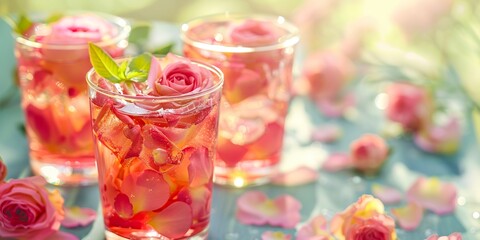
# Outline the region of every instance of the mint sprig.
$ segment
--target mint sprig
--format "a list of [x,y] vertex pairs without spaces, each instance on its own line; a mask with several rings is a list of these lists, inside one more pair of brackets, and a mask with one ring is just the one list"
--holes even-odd
[[29,19],[26,15],[22,14],[18,17],[17,23],[16,21],[15,25],[15,29],[14,29],[18,34],[23,35],[31,28],[34,23],[34,22]]
[[143,82],[147,80],[151,62],[152,55],[148,53],[144,53],[128,60],[124,60],[119,64],[106,52],[103,49],[92,43],[89,43],[89,50],[90,60],[94,69],[100,76],[114,83],[131,82]]

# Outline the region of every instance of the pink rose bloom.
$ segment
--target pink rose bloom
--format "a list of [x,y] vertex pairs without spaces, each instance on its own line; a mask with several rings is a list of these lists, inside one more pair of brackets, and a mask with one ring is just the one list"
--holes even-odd
[[462,240],[462,235],[460,233],[456,232],[454,233],[453,233],[448,236],[442,236],[440,237],[436,234],[434,234],[428,237],[427,240]]
[[431,97],[426,90],[418,86],[406,83],[393,83],[387,88],[386,92],[388,96],[388,103],[386,111],[387,113],[387,117],[391,120],[399,123],[407,130],[412,131],[416,131],[424,127],[430,120],[433,110],[433,105]]
[[[153,56],[149,76],[147,81],[152,90],[151,95],[160,96],[175,96],[179,95],[199,92],[212,86],[213,84],[213,77],[211,72],[191,62],[187,59],[176,58],[174,61],[166,65],[166,67],[162,70],[159,62]],[[173,55],[168,55],[170,59],[174,58]]]
[[0,185],[0,221],[0,237],[23,239],[36,240],[46,239],[57,232],[64,215],[62,207],[63,203],[63,199],[58,191],[54,191],[50,193],[46,190],[44,186],[47,182],[41,177],[36,176],[22,179],[15,179]]
[[350,153],[351,163],[354,168],[363,172],[372,173],[377,171],[382,165],[387,158],[389,153],[389,148],[385,141],[380,137],[376,135],[370,134],[366,134],[351,143],[350,148]]
[[331,100],[335,99],[341,95],[340,93],[344,90],[352,78],[354,70],[352,62],[346,57],[341,54],[332,52],[318,52],[308,57],[305,62],[303,68],[303,76],[310,85],[309,94],[315,101],[324,100]]
[[89,42],[99,42],[106,38],[110,38],[117,35],[118,30],[110,23],[105,19],[92,15],[81,15],[77,16],[67,16],[52,24],[50,33],[45,36],[40,36],[37,41],[48,44],[70,45],[73,44],[86,44]]
[[239,26],[232,28],[230,35],[231,43],[246,46],[255,46],[272,44],[276,43],[280,35],[277,31],[274,31],[279,28],[268,22],[256,20],[247,20]]
[[371,239],[382,240],[393,240],[397,239],[394,220],[384,213],[384,206],[381,201],[369,195],[362,195],[355,204],[354,203],[342,212],[335,215],[331,222],[330,230],[338,239],[355,240],[367,240]]
[[5,179],[7,175],[7,168],[4,162],[3,161],[3,160],[0,156],[0,183],[2,183]]

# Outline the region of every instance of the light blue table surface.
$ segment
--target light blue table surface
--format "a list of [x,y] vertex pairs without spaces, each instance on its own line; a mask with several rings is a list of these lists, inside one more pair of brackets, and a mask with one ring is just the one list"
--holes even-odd
[[[371,183],[381,183],[390,185],[405,191],[418,176],[438,176],[442,179],[452,181],[459,189],[459,197],[462,203],[453,214],[441,217],[430,213],[426,214],[421,225],[416,231],[406,232],[397,228],[400,239],[423,239],[433,233],[445,235],[455,231],[463,233],[465,239],[480,239],[480,221],[476,212],[480,210],[480,154],[469,115],[466,114],[463,122],[464,130],[461,147],[458,153],[447,157],[424,153],[414,146],[409,136],[387,140],[394,150],[388,161],[378,176],[366,178],[352,171],[343,171],[336,173],[330,173],[320,170],[320,177],[316,182],[301,186],[285,187],[267,185],[243,189],[237,189],[215,186],[214,191],[209,240],[241,240],[260,239],[261,234],[268,229],[295,235],[295,229],[285,229],[270,227],[254,227],[240,224],[234,217],[237,197],[248,190],[260,190],[266,192],[271,198],[284,194],[289,194],[300,200],[303,206],[301,210],[303,223],[316,214],[322,213],[329,219],[334,213],[342,210],[364,193],[370,193]],[[328,154],[332,152],[346,151],[351,141],[364,133],[378,133],[383,130],[385,122],[382,112],[373,105],[375,94],[369,94],[360,86],[355,90],[364,92],[359,102],[358,107],[350,120],[341,119],[337,120],[324,119],[308,99],[300,97],[293,99],[287,120],[287,131],[281,168],[286,169],[301,165],[309,165],[318,168]],[[0,100],[11,93],[10,101],[3,101],[0,107],[0,153],[9,168],[8,178],[24,177],[31,174],[28,163],[28,149],[25,137],[21,130],[24,119],[20,108],[18,91],[13,89],[12,78],[15,65],[13,53],[13,43],[8,26],[0,20]],[[97,186],[73,188],[61,188],[66,204],[99,209],[99,195]],[[316,126],[326,123],[337,124],[343,129],[344,136],[337,142],[332,144],[313,143],[309,141],[310,133]],[[95,223],[85,228],[63,229],[83,239],[103,239],[103,224],[100,214]],[[151,39],[162,42],[177,39],[178,31],[176,27],[166,24],[158,24],[152,29],[164,37]]]

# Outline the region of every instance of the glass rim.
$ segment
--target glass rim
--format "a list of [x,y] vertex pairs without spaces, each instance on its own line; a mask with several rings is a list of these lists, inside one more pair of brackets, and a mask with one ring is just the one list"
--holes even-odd
[[[258,14],[238,13],[220,13],[198,17],[187,21],[181,24],[181,39],[183,42],[198,48],[218,52],[225,52],[244,53],[276,50],[296,45],[300,40],[299,29],[284,17],[279,15]],[[275,43],[258,46],[228,46],[212,44],[201,41],[197,39],[193,39],[187,34],[192,26],[197,26],[203,22],[214,22],[229,19],[234,19],[238,20],[247,19],[253,19],[270,21],[278,24],[282,28],[283,28],[289,33],[284,36],[282,36],[280,41]]]
[[[108,39],[99,41],[100,42],[93,42],[97,45],[101,47],[106,47],[127,39],[131,31],[131,27],[127,20],[123,18],[110,14],[101,12],[91,11],[68,11],[64,13],[67,16],[73,16],[83,14],[92,14],[103,18],[109,21],[118,27],[119,31],[116,35]],[[73,50],[88,49],[88,44],[48,44],[35,41],[27,38],[15,32],[13,32],[14,37],[16,42],[30,47],[37,48],[49,49],[60,50]]]
[[[139,101],[152,100],[156,103],[189,100],[201,97],[212,93],[222,89],[224,81],[224,74],[218,67],[208,64],[193,60],[189,60],[194,64],[198,66],[202,67],[213,73],[218,77],[218,81],[214,83],[211,87],[198,92],[171,96],[157,96],[145,95],[135,96],[118,93],[107,90],[100,87],[91,80],[95,75],[99,76],[96,72],[94,68],[92,68],[87,72],[86,76],[86,80],[89,87],[95,91],[103,94],[109,97],[129,101]],[[116,61],[118,61],[129,58],[117,58]],[[187,58],[181,56],[175,55],[175,56],[180,58],[187,59]],[[161,58],[165,56],[156,56],[154,57]]]

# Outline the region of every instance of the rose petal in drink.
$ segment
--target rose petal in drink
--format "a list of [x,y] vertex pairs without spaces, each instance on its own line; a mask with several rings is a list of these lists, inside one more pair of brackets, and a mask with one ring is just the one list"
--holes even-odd
[[114,209],[115,211],[120,217],[125,218],[129,218],[133,216],[133,206],[130,201],[128,196],[127,195],[123,193],[120,193],[115,197],[114,202]]
[[265,159],[273,156],[281,151],[281,147],[283,142],[284,128],[278,122],[272,122],[268,124],[267,123],[264,134],[253,143],[250,148],[251,149],[250,153],[253,155],[248,158],[255,159]]
[[124,135],[133,142],[129,150],[125,155],[125,159],[132,157],[138,157],[142,149],[143,145],[143,137],[141,134],[141,128],[139,125],[135,125],[130,128],[124,128]]
[[167,182],[163,178],[162,174],[152,170],[146,170],[140,173],[136,172],[129,174],[131,175],[126,176],[123,182],[121,191],[129,197],[129,199],[133,206],[134,214],[142,211],[151,211],[156,210],[160,208],[166,203],[170,196],[170,188]]
[[163,129],[151,124],[146,124],[142,129],[142,133],[144,140],[144,145],[145,147],[140,154],[142,159],[152,167],[152,168],[157,169],[162,172],[165,172],[180,164],[183,158],[184,152],[164,134]]
[[209,157],[209,153],[207,148],[202,146],[192,153],[190,157],[190,164],[188,168],[190,184],[190,186],[195,187],[203,185],[209,183],[212,178],[213,172],[213,161]]
[[238,145],[233,143],[227,138],[220,136],[219,136],[217,144],[217,152],[219,160],[223,161],[227,167],[233,167],[241,160],[242,160],[245,155],[248,151],[248,148],[244,146]]
[[224,96],[229,103],[237,103],[247,98],[255,95],[259,93],[264,87],[266,82],[258,73],[250,69],[244,67],[243,64],[239,64],[235,65],[231,64],[230,67],[232,68],[224,68],[225,78],[229,80],[224,82]]
[[180,201],[178,201],[171,204],[167,207],[158,213],[148,222],[157,232],[166,237],[171,238],[182,238],[189,229],[192,224],[192,210],[189,205]]
[[206,186],[201,186],[194,188],[185,188],[181,190],[178,194],[178,200],[179,200],[191,205],[193,216],[194,219],[199,222],[209,217],[210,204],[211,192],[210,188]]
[[39,108],[32,104],[30,104],[25,107],[25,113],[26,123],[28,127],[32,130],[41,141],[46,143],[50,141],[55,138],[56,132],[53,127],[50,123],[52,121],[49,109],[43,109]]

